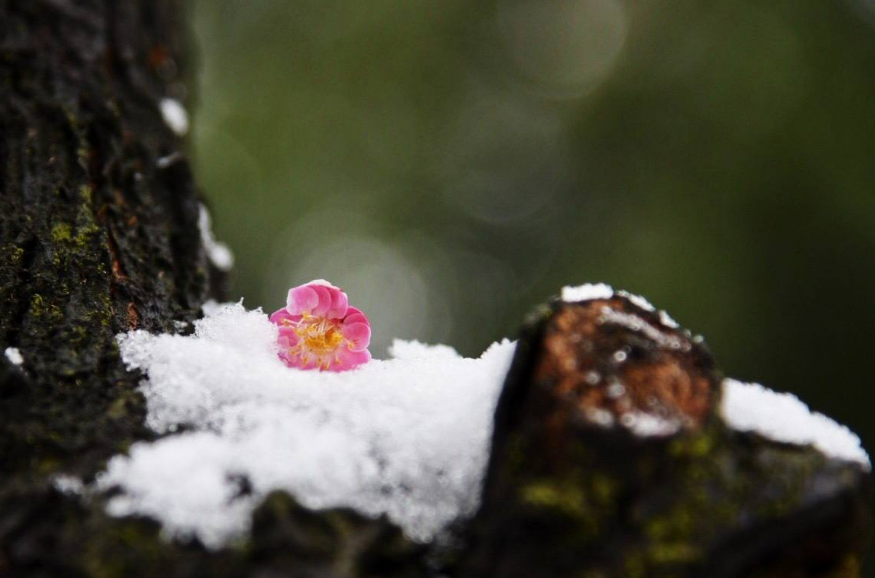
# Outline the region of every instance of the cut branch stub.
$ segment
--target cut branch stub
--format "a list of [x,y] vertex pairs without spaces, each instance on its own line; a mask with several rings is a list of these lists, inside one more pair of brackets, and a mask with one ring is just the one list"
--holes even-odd
[[722,378],[705,346],[667,317],[620,293],[611,297],[571,303],[557,301],[544,308],[525,326],[496,413],[492,452],[480,510],[472,523],[469,547],[462,564],[466,575],[512,577],[534,576],[743,578],[748,576],[849,578],[857,575],[860,553],[868,522],[869,473],[862,465],[828,458],[811,447],[782,444],[727,428],[718,414]]
[[605,428],[620,427],[639,435],[670,435],[682,429],[701,428],[712,412],[719,389],[710,354],[703,346],[692,341],[687,333],[663,323],[659,315],[621,297],[594,300],[560,308],[545,326],[541,353],[533,370],[532,383],[551,400],[552,408],[544,420],[553,438],[561,437],[568,428],[578,428],[585,424]]

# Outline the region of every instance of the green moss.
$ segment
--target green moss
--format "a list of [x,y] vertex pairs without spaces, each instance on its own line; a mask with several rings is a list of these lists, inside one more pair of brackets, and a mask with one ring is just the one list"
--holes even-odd
[[626,558],[624,562],[625,578],[644,578],[647,568],[642,554],[631,552]]
[[668,450],[670,455],[675,458],[702,458],[710,454],[715,447],[716,432],[714,427],[704,429],[701,433],[679,436],[670,443]]
[[93,198],[93,188],[88,185],[82,185],[79,189],[80,196],[87,206],[91,206]]
[[111,405],[107,411],[107,416],[112,419],[119,419],[127,415],[128,411],[127,406],[127,399],[124,397],[118,397]]
[[610,476],[602,472],[588,472],[583,466],[575,469],[568,476],[536,479],[522,484],[519,491],[519,500],[528,508],[539,512],[539,516],[555,517],[571,522],[573,529],[568,532],[578,540],[586,542],[599,535],[604,520],[610,517],[616,509],[618,486]]
[[531,483],[521,488],[521,498],[524,503],[538,507],[544,507],[558,510],[567,515],[577,517],[583,516],[586,512],[586,507],[582,489],[572,485],[558,484],[550,480],[543,480]]
[[10,265],[19,265],[21,262],[24,255],[24,249],[12,243],[7,243],[3,245],[2,252],[2,258]]
[[701,560],[703,556],[701,550],[686,541],[677,541],[675,542],[665,542],[654,544],[647,548],[646,554],[651,563],[658,565],[676,565],[692,563]]
[[593,494],[595,501],[601,506],[605,506],[612,505],[617,500],[617,484],[608,476],[597,472],[591,475]]
[[44,458],[38,462],[36,470],[39,475],[48,475],[53,473],[57,471],[62,465],[60,461],[54,458]]
[[53,243],[60,243],[70,241],[72,238],[72,228],[70,224],[66,223],[57,223],[52,229],[51,236]]

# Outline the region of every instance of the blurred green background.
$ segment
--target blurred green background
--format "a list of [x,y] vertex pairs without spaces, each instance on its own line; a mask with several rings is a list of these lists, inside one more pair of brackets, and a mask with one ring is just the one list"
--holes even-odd
[[812,406],[851,426],[875,450],[870,361],[875,304],[875,15],[871,4],[841,0],[705,1],[643,0],[442,0],[230,0],[195,4],[194,21],[200,59],[193,148],[198,179],[211,202],[217,236],[232,246],[236,259],[233,294],[270,311],[282,305],[287,287],[321,276],[342,287],[373,320],[375,356],[382,357],[393,336],[448,343],[467,355],[477,355],[492,341],[514,333],[525,313],[566,284],[603,281],[644,295],[692,330],[703,334],[728,374],[797,393]]

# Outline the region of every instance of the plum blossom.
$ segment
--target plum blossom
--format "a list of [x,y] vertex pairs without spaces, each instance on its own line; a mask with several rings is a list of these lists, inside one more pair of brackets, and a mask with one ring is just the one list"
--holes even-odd
[[270,321],[279,327],[279,356],[287,366],[302,369],[317,369],[321,371],[344,371],[368,362],[371,358],[368,348],[371,334],[370,323],[364,314],[358,309],[349,305],[346,293],[324,280],[315,280],[289,290],[287,305],[270,316]]

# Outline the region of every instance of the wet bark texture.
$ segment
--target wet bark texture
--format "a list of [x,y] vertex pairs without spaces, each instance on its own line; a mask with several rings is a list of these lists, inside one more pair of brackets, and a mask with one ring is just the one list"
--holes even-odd
[[1,0],[0,5],[0,345],[19,348],[24,364],[16,365],[0,354],[0,575],[49,575],[92,564],[79,561],[85,554],[66,551],[94,520],[76,519],[83,509],[58,495],[48,485],[49,476],[58,472],[92,476],[109,456],[150,435],[144,426],[144,403],[136,388],[139,376],[124,371],[113,336],[128,329],[171,330],[173,320],[193,319],[208,294],[210,272],[197,228],[198,198],[179,138],[161,119],[160,101],[185,96],[179,7],[168,1],[104,2],[89,0]]
[[[0,576],[114,577],[195,576],[392,576],[421,566],[421,546],[411,544],[386,520],[367,520],[349,510],[309,513],[284,494],[273,494],[254,514],[251,541],[239,548],[210,553],[197,541],[171,543],[162,539],[154,520],[108,518],[102,497],[86,501],[60,492],[52,481],[60,473],[92,479],[111,455],[124,451],[135,441],[154,437],[144,425],[145,403],[136,388],[141,376],[124,370],[114,336],[126,330],[175,331],[174,321],[194,320],[207,297],[216,297],[224,276],[208,263],[198,228],[199,201],[180,135],[171,130],[160,111],[163,99],[187,100],[183,3],[172,0],[0,0],[0,523]],[[1,352],[8,347],[18,348],[25,361],[18,366]]]
[[571,304],[557,301],[541,309],[525,327],[496,412],[492,452],[481,509],[471,527],[462,573],[468,576],[522,578],[539,569],[546,576],[578,576],[590,578],[698,578],[857,578],[869,531],[871,488],[870,472],[860,464],[830,459],[811,447],[783,444],[727,428],[718,414],[722,377],[704,343],[654,311],[623,296]]
[[[160,102],[168,97],[185,103],[187,64],[180,3],[171,0],[0,0],[0,348],[18,347],[24,362],[0,353],[0,577],[65,577],[422,576],[639,578],[856,577],[868,519],[869,476],[860,466],[827,459],[812,449],[787,446],[727,430],[716,414],[720,375],[704,346],[626,299],[545,306],[525,327],[500,404],[482,509],[473,520],[459,520],[439,544],[415,545],[385,519],[369,520],[349,510],[308,511],[283,492],[270,495],[253,515],[251,537],[218,551],[207,551],[197,540],[163,540],[158,523],[144,518],[113,519],[104,514],[105,496],[85,500],[59,491],[52,480],[61,473],[92,479],[111,456],[154,436],[144,425],[145,403],[136,387],[141,375],[125,371],[113,336],[133,328],[174,332],[174,321],[195,319],[204,300],[214,295],[223,278],[207,261],[198,228],[199,200],[180,139],[162,118]],[[673,434],[644,438],[633,431],[643,414],[674,425]]]
[[4,384],[0,421],[0,467],[6,475],[67,466],[73,458],[78,468],[87,454],[98,461],[142,435],[142,402],[134,392],[137,377],[122,371],[113,335],[134,328],[169,330],[173,319],[192,319],[207,294],[207,264],[197,228],[198,200],[187,162],[182,158],[167,166],[158,161],[179,153],[181,140],[163,123],[158,103],[169,95],[181,96],[185,85],[177,80],[183,64],[176,24],[179,15],[169,2],[22,1],[4,0],[0,5],[0,306],[0,342],[19,348],[26,362],[18,369],[2,358],[5,371],[20,378]]

